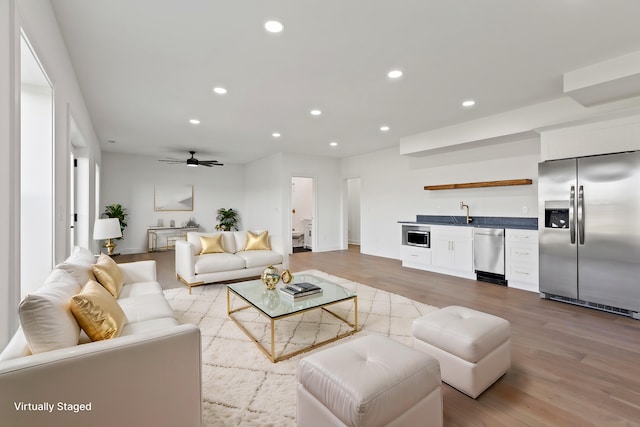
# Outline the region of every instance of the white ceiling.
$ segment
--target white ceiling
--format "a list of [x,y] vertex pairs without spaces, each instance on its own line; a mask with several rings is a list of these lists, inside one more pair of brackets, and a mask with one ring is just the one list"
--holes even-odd
[[[281,0],[113,0],[109,1],[51,0],[103,150],[157,156],[187,156],[190,148],[201,153],[200,158],[214,158],[225,163],[245,163],[278,151],[285,151],[341,157],[397,146],[401,137],[561,97],[563,73],[640,49],[639,0]],[[269,19],[281,20],[286,29],[277,35],[267,33],[262,26]],[[396,67],[405,71],[402,78],[392,82],[385,74]],[[461,102],[470,97],[478,102],[473,109],[462,109]],[[212,86],[223,86],[229,91],[226,96],[213,95]],[[308,114],[313,107],[324,111],[319,118]],[[387,134],[378,130],[384,123],[392,128]],[[283,134],[279,141],[270,136],[275,130]],[[197,127],[188,123],[192,117],[202,121]],[[330,140],[340,143],[336,148],[329,147]]]

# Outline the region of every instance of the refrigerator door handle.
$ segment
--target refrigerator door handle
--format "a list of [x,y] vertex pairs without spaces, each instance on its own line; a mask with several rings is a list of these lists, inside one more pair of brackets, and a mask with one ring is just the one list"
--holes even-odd
[[574,217],[575,193],[575,186],[571,186],[570,192],[569,215],[569,229],[571,245],[576,243],[575,220]]
[[579,243],[584,246],[585,234],[585,223],[584,200],[584,190],[582,184],[578,191],[578,204],[577,211],[578,229]]

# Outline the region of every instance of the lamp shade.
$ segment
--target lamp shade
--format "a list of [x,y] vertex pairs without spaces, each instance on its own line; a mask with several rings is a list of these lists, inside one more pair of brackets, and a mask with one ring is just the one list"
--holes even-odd
[[115,218],[107,218],[103,219],[98,219],[95,221],[93,235],[94,240],[102,240],[115,238],[122,237],[119,219]]

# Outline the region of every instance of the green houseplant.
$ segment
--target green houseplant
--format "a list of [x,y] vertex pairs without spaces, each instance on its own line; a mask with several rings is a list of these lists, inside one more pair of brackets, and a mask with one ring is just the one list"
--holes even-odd
[[115,204],[107,205],[102,215],[108,218],[115,218],[119,219],[121,231],[124,236],[124,231],[127,226],[126,218],[128,215],[125,208],[124,208],[119,204]]
[[225,231],[238,230],[237,226],[238,218],[238,213],[233,209],[229,209],[221,208],[217,210],[217,214],[216,219],[220,223],[214,227],[218,230]]

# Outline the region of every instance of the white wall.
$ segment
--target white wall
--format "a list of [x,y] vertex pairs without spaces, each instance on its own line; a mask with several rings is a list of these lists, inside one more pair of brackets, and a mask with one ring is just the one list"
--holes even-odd
[[284,235],[287,228],[283,226],[282,216],[287,214],[288,210],[283,208],[284,194],[289,192],[290,182],[283,182],[283,173],[282,169],[283,159],[282,153],[277,153],[265,158],[246,164],[244,174],[245,179],[244,194],[244,204],[245,208],[244,221],[244,229],[251,230],[268,230],[271,235]]
[[[220,208],[232,208],[238,211],[240,219],[239,228],[241,229],[247,220],[244,205],[244,166],[228,165],[220,167],[206,167],[190,168],[185,165],[170,165],[159,162],[157,158],[104,152],[102,158],[101,175],[102,211],[107,204],[119,203],[128,210],[127,227],[122,240],[117,241],[117,252],[126,253],[147,252],[147,227],[159,224],[157,219],[162,219],[166,227],[173,219],[178,226],[193,217],[201,227],[201,231],[214,231],[216,224],[216,211]],[[189,184],[194,186],[194,211],[154,212],[154,187],[163,184],[181,185]]]
[[291,232],[291,177],[305,177],[314,178],[316,203],[313,226],[314,230],[314,251],[327,251],[341,249],[341,214],[340,161],[334,158],[287,153],[277,153],[246,165],[246,191],[247,229],[268,229],[271,234],[279,234],[289,239],[288,245],[290,246]]
[[0,138],[3,142],[0,146],[0,197],[5,201],[0,208],[0,228],[3,236],[0,254],[0,348],[4,345],[17,326],[17,307],[19,300],[20,279],[19,274],[20,263],[19,259],[20,247],[19,234],[20,226],[19,133],[19,99],[20,87],[19,58],[20,27],[22,27],[54,86],[54,118],[55,140],[54,165],[54,199],[55,210],[54,233],[55,242],[54,253],[56,263],[65,258],[70,249],[68,228],[70,224],[68,209],[69,132],[68,119],[69,112],[73,112],[79,127],[88,140],[88,149],[91,162],[100,161],[100,151],[93,127],[52,9],[49,2],[38,0],[10,0],[0,2]]
[[[340,160],[335,158],[286,153],[283,156],[283,164],[282,168],[283,176],[281,182],[289,188],[292,176],[314,178],[316,203],[313,218],[313,250],[317,252],[342,249],[341,238],[341,189]],[[282,210],[289,213],[291,209],[290,191],[287,191]],[[283,222],[282,230],[291,230],[290,215],[284,215],[280,218]]]
[[[397,222],[401,220],[415,220],[416,214],[451,215],[464,215],[459,206],[460,200],[469,205],[471,216],[537,217],[537,166],[540,156],[540,146],[538,138],[444,152],[419,158],[400,156],[397,149],[388,149],[365,155],[342,159],[342,177],[361,177],[361,252],[391,258],[400,258],[400,228]],[[424,191],[423,186],[428,185],[511,179],[530,178],[534,180],[534,185],[525,186],[446,190],[442,191]],[[527,213],[522,212],[526,206]]]
[[360,223],[361,211],[360,207],[361,191],[361,178],[352,178],[347,180],[347,198],[348,202],[347,217],[348,229],[347,238],[349,244],[360,244]]
[[4,201],[0,205],[0,233],[3,237],[0,247],[0,348],[4,347],[18,326],[17,310],[20,293],[19,270],[20,270],[19,255],[20,250],[19,239],[20,222],[19,217],[20,196],[19,191],[19,131],[18,118],[19,106],[18,102],[20,82],[19,73],[19,35],[15,23],[15,10],[13,1],[1,1],[0,6],[0,142],[0,199]]
[[53,187],[51,180],[53,175],[52,106],[52,91],[50,87],[46,88],[38,86],[22,85],[21,90],[21,235],[21,298],[36,290],[43,282],[53,267]]

